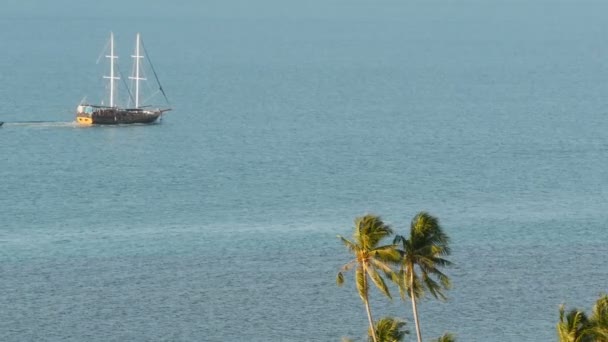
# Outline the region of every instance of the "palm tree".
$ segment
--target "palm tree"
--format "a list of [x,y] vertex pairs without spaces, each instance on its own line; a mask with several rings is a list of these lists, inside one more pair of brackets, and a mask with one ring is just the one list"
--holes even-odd
[[406,291],[411,300],[415,326],[418,342],[422,341],[417,309],[416,300],[423,297],[427,291],[434,297],[443,300],[447,299],[442,290],[448,290],[451,286],[449,278],[439,268],[451,265],[444,257],[450,254],[449,239],[439,224],[438,219],[425,212],[419,212],[411,221],[409,238],[397,235],[393,242],[402,246],[399,276],[399,286],[402,298],[405,298]]
[[[376,322],[375,328],[375,332],[379,342],[402,342],[407,334],[410,332],[402,329],[406,326],[406,322],[392,317],[385,317]],[[371,339],[371,332],[370,335],[370,341]]]
[[608,294],[602,294],[595,304],[593,308],[591,316],[589,318],[589,322],[591,329],[591,333],[594,337],[596,342],[608,342]]
[[565,309],[564,305],[561,305],[559,311],[559,317],[560,321],[557,325],[557,329],[559,340],[561,342],[590,342],[593,340],[589,335],[589,320],[584,312],[573,308],[566,316],[565,313]]
[[[384,317],[376,322],[375,326],[375,330],[376,337],[378,342],[400,342],[404,341],[405,335],[409,334],[409,330],[403,330],[407,322],[391,317]],[[373,341],[372,333],[370,329],[368,329],[368,341]],[[341,342],[354,342],[354,340],[347,338],[343,338]]]
[[442,336],[435,340],[432,341],[434,342],[455,342],[456,340],[453,334],[449,333],[444,333]]
[[356,218],[352,242],[338,234],[342,242],[355,257],[355,258],[343,266],[337,275],[337,283],[340,287],[344,281],[344,273],[355,267],[355,272],[356,286],[360,297],[364,304],[366,310],[373,341],[379,342],[376,335],[372,316],[369,303],[369,279],[387,297],[391,298],[389,290],[384,280],[378,271],[382,271],[386,275],[396,280],[394,273],[388,265],[388,262],[396,262],[399,258],[399,254],[393,245],[387,245],[379,246],[381,240],[393,234],[392,229],[382,221],[379,217],[371,215],[364,215],[366,216]]
[[587,316],[583,311],[576,309],[572,309],[566,316],[564,304],[560,306],[559,315],[560,322],[557,325],[557,331],[560,342],[608,342],[608,295],[604,294],[596,301],[592,311],[591,316]]

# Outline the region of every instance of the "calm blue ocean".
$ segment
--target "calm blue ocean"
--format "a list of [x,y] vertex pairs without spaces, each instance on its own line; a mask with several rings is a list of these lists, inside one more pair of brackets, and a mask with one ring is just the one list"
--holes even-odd
[[[7,122],[0,130],[0,341],[339,341],[343,335],[361,339],[366,330],[366,316],[349,275],[345,288],[335,286],[336,270],[350,258],[335,234],[351,235],[353,218],[368,213],[378,214],[403,234],[413,214],[423,209],[439,217],[452,242],[454,267],[446,271],[455,284],[447,303],[424,301],[419,308],[425,341],[451,330],[462,341],[554,341],[560,303],[589,309],[599,293],[608,290],[608,13],[606,1],[492,0],[318,0],[304,1],[186,0],[164,3],[110,0],[96,5],[74,0],[47,2],[9,0],[0,11],[0,121]],[[140,32],[174,108],[159,125],[79,128],[73,124],[75,107],[84,96],[95,103],[105,89],[97,59],[111,30],[115,32],[121,65],[128,65],[135,33]],[[410,303],[390,302],[372,291],[374,316],[392,314],[411,320]]]

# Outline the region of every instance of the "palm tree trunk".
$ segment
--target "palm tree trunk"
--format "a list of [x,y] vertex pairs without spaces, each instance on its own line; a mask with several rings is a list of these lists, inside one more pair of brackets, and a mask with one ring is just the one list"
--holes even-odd
[[422,342],[421,333],[420,327],[418,319],[418,312],[416,304],[416,300],[414,290],[414,276],[413,267],[410,272],[411,272],[410,277],[410,293],[412,305],[413,314],[416,330],[417,338],[418,342]]
[[371,335],[373,339],[374,342],[378,342],[377,339],[374,325],[370,307],[369,303],[369,299],[367,281],[367,274],[364,269],[363,273],[364,283],[364,285],[366,290],[364,303],[366,310],[370,327],[371,331]]
[[370,327],[371,331],[371,334],[374,342],[377,342],[377,339],[374,325],[368,300],[367,300],[363,303],[365,303],[366,310]]

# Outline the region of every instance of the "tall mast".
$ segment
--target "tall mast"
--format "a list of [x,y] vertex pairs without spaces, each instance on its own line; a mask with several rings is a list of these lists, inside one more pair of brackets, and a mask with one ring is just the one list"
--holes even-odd
[[144,78],[140,77],[140,59],[144,57],[145,56],[140,55],[140,33],[137,33],[136,40],[136,44],[135,55],[130,56],[135,59],[135,76],[133,77],[129,77],[130,79],[135,80],[135,108],[139,108],[139,81],[142,80],[146,80],[146,78]]
[[110,76],[104,76],[104,78],[109,79],[110,85],[110,107],[114,107],[114,91],[115,85],[114,87],[115,80],[120,79],[120,78],[115,76],[114,71],[114,65],[115,61],[114,60],[118,58],[118,57],[114,55],[114,39],[113,32],[111,32],[110,37],[110,55],[106,55],[105,57],[110,59]]

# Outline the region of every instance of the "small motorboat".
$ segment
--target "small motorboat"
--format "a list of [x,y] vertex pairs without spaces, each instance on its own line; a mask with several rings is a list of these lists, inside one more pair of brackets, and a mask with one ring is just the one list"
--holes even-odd
[[0,127],[3,127],[1,126],[5,123],[1,121],[0,121]]

